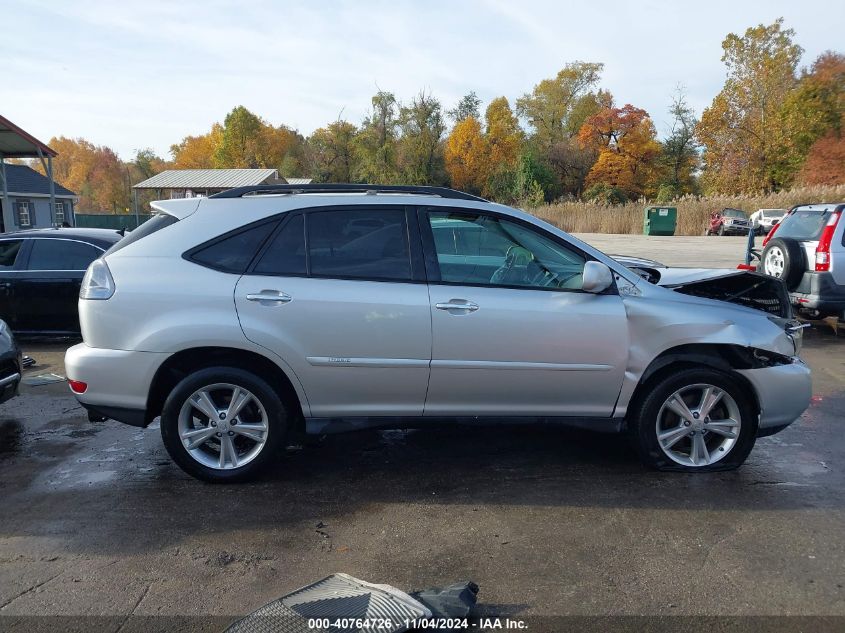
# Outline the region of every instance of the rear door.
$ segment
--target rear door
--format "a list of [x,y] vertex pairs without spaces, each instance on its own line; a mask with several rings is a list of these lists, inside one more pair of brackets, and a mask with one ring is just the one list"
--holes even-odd
[[102,248],[76,239],[40,238],[30,238],[31,246],[24,269],[18,272],[14,290],[19,331],[69,333],[79,332],[78,299],[81,281],[90,263],[104,252]]
[[24,243],[23,239],[2,239],[0,243],[0,316],[13,330],[17,330],[17,307],[14,294],[15,290],[15,283],[18,269],[23,258]]
[[274,352],[292,366],[307,393],[312,417],[389,416],[422,415],[427,385],[431,346],[431,318],[417,225],[412,212],[400,206],[353,206],[309,210],[288,215],[236,286],[235,300],[243,331],[250,340]]

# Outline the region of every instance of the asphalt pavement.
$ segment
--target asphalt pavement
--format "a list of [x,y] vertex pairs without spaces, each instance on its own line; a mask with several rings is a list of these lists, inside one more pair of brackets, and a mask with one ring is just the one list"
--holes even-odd
[[[370,431],[333,437],[285,454],[260,482],[231,486],[207,485],[191,479],[172,464],[161,443],[157,426],[142,430],[113,422],[91,423],[62,383],[23,386],[21,396],[0,406],[0,630],[221,630],[231,621],[284,594],[336,571],[408,591],[470,579],[480,584],[480,613],[525,622],[530,630],[665,630],[670,624],[686,630],[843,630],[845,623],[845,440],[842,432],[845,407],[845,333],[823,325],[807,331],[804,356],[814,371],[813,402],[800,421],[780,434],[759,440],[744,467],[734,472],[694,476],[644,471],[624,438],[556,428],[443,428],[414,431]],[[699,256],[728,264],[742,248],[737,238],[678,238],[681,242],[630,239],[626,236],[599,236],[606,251],[696,263]],[[62,354],[67,342],[24,344],[37,363],[26,377],[63,372]]]

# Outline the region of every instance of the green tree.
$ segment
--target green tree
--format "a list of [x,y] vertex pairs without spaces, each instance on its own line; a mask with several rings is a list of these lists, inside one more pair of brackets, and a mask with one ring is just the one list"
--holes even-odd
[[[662,197],[670,199],[688,193],[693,193],[697,190],[696,175],[699,165],[699,148],[695,132],[697,121],[693,109],[688,105],[683,87],[679,86],[673,96],[669,111],[672,118],[671,126],[668,137],[661,143],[660,168],[663,174],[660,190]],[[659,200],[657,202],[665,202],[669,200]]]
[[783,28],[783,20],[779,19],[769,26],[761,25],[747,29],[744,35],[729,34],[723,42],[723,61],[727,68],[727,79],[723,88],[703,114],[696,133],[704,147],[704,169],[702,180],[707,191],[729,193],[758,190],[776,190],[784,184],[778,166],[786,132],[780,112],[781,106],[796,84],[796,69],[802,53],[802,48],[793,42],[794,30]]
[[554,198],[562,192],[579,193],[585,178],[596,157],[596,153],[578,143],[576,137],[583,123],[611,99],[610,94],[596,89],[603,67],[601,63],[575,62],[566,65],[554,78],[541,80],[531,92],[516,100],[517,113],[527,121],[531,131],[529,142],[534,148],[533,153],[550,168],[555,177],[553,181],[546,189],[546,199]]
[[533,136],[540,147],[550,148],[556,142],[574,137],[587,117],[595,112],[596,94],[591,91],[598,83],[603,67],[602,63],[574,62],[566,65],[553,79],[544,79],[533,88],[532,92],[517,99],[516,105],[518,114],[526,119],[533,130]]
[[471,117],[477,120],[480,119],[480,109],[481,100],[474,91],[470,91],[468,94],[461,98],[455,108],[447,112],[448,116],[454,120],[456,124],[467,118]]
[[356,149],[358,161],[356,178],[364,182],[386,184],[399,182],[399,171],[397,165],[397,141],[399,121],[399,107],[395,96],[391,93],[380,90],[371,100],[372,112],[364,121],[356,141]]
[[312,153],[314,176],[318,182],[328,182],[347,183],[353,181],[353,175],[356,171],[355,140],[357,129],[351,122],[339,120],[323,128],[316,130],[308,140]]
[[399,165],[404,182],[411,184],[434,185],[446,184],[447,178],[444,166],[443,145],[443,137],[446,128],[440,102],[430,94],[421,91],[409,105],[401,107],[399,124],[402,133],[399,142]]
[[259,140],[262,129],[265,125],[261,119],[243,106],[237,106],[224,118],[221,141],[216,149],[214,157],[215,166],[219,168],[258,168],[262,166],[259,156]]

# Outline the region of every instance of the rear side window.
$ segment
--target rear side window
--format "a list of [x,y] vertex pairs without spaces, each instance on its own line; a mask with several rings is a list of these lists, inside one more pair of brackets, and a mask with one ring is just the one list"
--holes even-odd
[[308,230],[308,250],[311,274],[318,276],[395,280],[411,280],[410,252],[405,212],[400,209],[352,209],[313,212],[307,216]]
[[14,266],[22,244],[22,240],[8,240],[0,242],[0,269],[12,269]]
[[177,222],[177,218],[171,215],[164,213],[158,213],[125,236],[108,250],[105,254],[111,254],[123,248],[128,245],[152,234]]
[[214,241],[210,244],[190,253],[189,258],[198,263],[211,268],[225,272],[238,273],[243,273],[268,237],[277,225],[277,222],[273,221],[256,225]]
[[87,269],[91,262],[102,254],[101,250],[89,244],[74,241],[55,239],[34,239],[28,265],[28,270],[73,271],[83,271]]
[[306,271],[306,255],[304,229],[304,220],[302,215],[297,215],[288,220],[270,242],[254,268],[254,272],[258,274],[277,275],[304,275]]

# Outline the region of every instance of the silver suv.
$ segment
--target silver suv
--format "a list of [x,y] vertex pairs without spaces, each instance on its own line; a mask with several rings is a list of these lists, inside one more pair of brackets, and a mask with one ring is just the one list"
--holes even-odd
[[376,427],[417,427],[435,423],[482,424],[492,422],[558,423],[608,432],[629,432],[645,464],[666,470],[699,471],[735,468],[745,460],[758,436],[774,433],[792,423],[808,407],[811,372],[798,357],[800,339],[782,282],[754,272],[659,270],[633,260],[628,267],[529,214],[446,188],[323,185],[240,188],[207,198],[155,202],[156,215],[93,263],[86,273],[78,304],[84,342],[71,348],[65,358],[70,387],[92,417],[111,418],[144,428],[159,416],[162,439],[172,458],[188,473],[208,481],[247,480],[274,458],[292,434],[324,434]]
[[760,270],[783,281],[788,288],[793,305],[801,312],[815,317],[824,316],[837,316],[845,321],[845,220],[841,219],[845,211],[845,203],[833,204],[797,205],[776,225],[763,242],[763,249],[760,259]]

